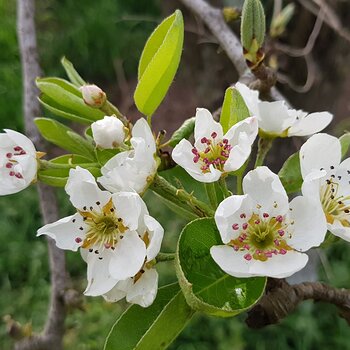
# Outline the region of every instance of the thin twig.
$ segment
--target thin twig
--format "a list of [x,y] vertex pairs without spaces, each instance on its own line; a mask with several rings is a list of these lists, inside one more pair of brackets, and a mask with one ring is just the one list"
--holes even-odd
[[[22,66],[23,82],[24,112],[25,125],[27,134],[35,144],[38,149],[43,150],[43,142],[33,122],[34,118],[40,115],[40,107],[37,98],[39,92],[35,85],[35,78],[39,76],[41,72],[38,60],[35,26],[34,18],[35,12],[35,0],[17,0],[17,28]],[[48,239],[48,246],[51,277],[51,297],[47,320],[43,332],[39,335],[35,335],[17,342],[15,346],[15,350],[41,350],[39,349],[61,350],[64,331],[65,309],[63,296],[66,285],[66,281],[65,258],[64,251],[57,248],[52,239]],[[43,220],[45,224],[58,220],[58,208],[55,193],[53,189],[39,183],[38,187],[40,203]]]

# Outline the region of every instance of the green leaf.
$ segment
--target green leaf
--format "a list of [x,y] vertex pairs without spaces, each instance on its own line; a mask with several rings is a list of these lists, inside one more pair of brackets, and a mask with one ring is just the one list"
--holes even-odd
[[48,141],[58,146],[67,151],[81,155],[93,160],[95,159],[93,146],[86,140],[71,129],[64,125],[52,119],[44,118],[36,118],[34,121],[42,136]]
[[241,95],[237,89],[233,87],[230,87],[226,89],[220,117],[220,122],[223,128],[224,134],[234,125],[250,116],[249,111]]
[[250,308],[257,302],[264,292],[266,282],[266,278],[236,278],[228,275],[221,270],[219,266],[215,263],[210,254],[210,248],[215,245],[222,245],[221,237],[216,227],[214,219],[208,218],[202,218],[191,222],[182,231],[178,244],[175,264],[179,282],[188,303],[193,309],[202,311],[209,314],[217,316],[226,317],[234,316]]
[[183,124],[180,127],[180,128],[175,131],[168,142],[168,143],[171,147],[175,147],[181,140],[185,138],[186,139],[190,137],[194,130],[195,124],[195,117],[192,117],[192,118],[185,120]]
[[91,121],[95,121],[104,118],[104,113],[98,109],[92,108],[85,104],[82,98],[82,94],[78,88],[64,79],[56,78],[42,78],[36,80],[36,84],[41,92],[53,100],[60,107],[56,109],[60,109],[64,112],[73,112],[83,118]]
[[98,161],[101,165],[102,166],[106,163],[119,152],[115,149],[100,149],[96,148],[95,153],[96,151],[96,156]]
[[85,85],[86,83],[75,69],[72,63],[65,57],[64,57],[61,59],[61,63],[66,72],[67,75],[70,80],[75,86],[79,87]]
[[344,158],[347,154],[349,150],[350,146],[350,133],[348,132],[347,132],[339,138],[339,140],[341,144],[341,150],[342,158]]
[[83,117],[77,115],[72,111],[71,111],[66,108],[63,111],[62,107],[49,97],[47,95],[43,94],[39,97],[39,102],[48,110],[53,114],[60,117],[76,122],[83,124],[87,124],[90,125],[92,121]]
[[301,173],[300,165],[299,152],[296,152],[288,158],[282,167],[278,174],[281,181],[287,193],[299,192],[301,188],[303,181]]
[[140,59],[138,73],[138,84],[134,96],[135,103],[139,111],[147,116],[151,116],[158,107],[165,96],[176,73],[179,64],[183,46],[184,28],[183,18],[181,11],[176,10],[174,14],[165,19],[154,31],[146,43]]
[[104,350],[151,350],[166,349],[182,330],[191,318],[194,313],[187,304],[178,284],[174,283],[158,289],[158,294],[153,304],[147,308],[143,308],[137,305],[130,306],[114,324],[105,342]]

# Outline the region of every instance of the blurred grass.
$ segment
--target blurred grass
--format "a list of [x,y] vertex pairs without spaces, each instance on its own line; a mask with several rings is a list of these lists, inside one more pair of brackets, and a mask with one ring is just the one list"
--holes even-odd
[[[136,74],[137,61],[145,41],[159,18],[159,1],[139,1],[105,0],[98,2],[91,0],[80,2],[72,0],[48,0],[44,2],[37,1],[38,11],[37,15],[42,65],[47,75],[64,74],[58,62],[63,55],[67,55],[75,64],[84,77],[91,81],[103,81],[107,84],[115,84],[114,60],[121,59],[128,78]],[[9,314],[16,320],[22,323],[32,322],[34,331],[40,331],[46,316],[50,285],[48,269],[46,244],[44,238],[35,238],[35,233],[41,223],[35,187],[18,194],[0,199],[0,317]],[[171,350],[236,350],[295,349],[299,350],[320,349],[350,349],[349,330],[344,320],[338,317],[336,309],[332,306],[319,303],[306,302],[301,305],[296,312],[277,326],[268,327],[260,331],[249,330],[244,323],[244,315],[230,319],[217,319],[199,315],[195,316],[190,325],[171,346]],[[18,53],[15,25],[15,1],[0,0],[0,63],[0,128],[22,129],[21,106],[21,71]],[[108,304],[101,298],[85,298],[85,311],[75,310],[69,314],[66,323],[65,350],[100,350],[109,330],[117,316],[126,307],[126,303]],[[329,264],[326,275],[322,267],[320,273],[321,279],[338,287],[350,288],[350,245],[342,241],[327,249]],[[178,235],[185,222],[174,218],[173,214],[153,195],[148,194],[145,199],[152,215],[160,221],[166,230],[166,238],[163,244],[163,251],[173,251]],[[73,287],[80,291],[84,291],[86,267],[79,254],[67,252],[67,263]],[[165,284],[175,279],[172,262],[160,264],[161,284]],[[11,349],[13,342],[7,335],[4,323],[0,323],[0,349]],[[72,210],[62,190],[59,191],[61,215],[68,215]]]

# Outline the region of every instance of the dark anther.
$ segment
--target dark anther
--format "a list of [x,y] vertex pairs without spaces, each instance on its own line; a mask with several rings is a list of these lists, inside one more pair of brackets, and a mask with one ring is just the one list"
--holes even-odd
[[96,205],[100,205],[100,202],[98,201],[97,200]]
[[83,230],[83,227],[80,227],[79,230]]
[[86,211],[87,209],[86,205],[85,207],[84,205],[83,210]]
[[99,254],[99,251],[97,250],[95,250],[95,254]]

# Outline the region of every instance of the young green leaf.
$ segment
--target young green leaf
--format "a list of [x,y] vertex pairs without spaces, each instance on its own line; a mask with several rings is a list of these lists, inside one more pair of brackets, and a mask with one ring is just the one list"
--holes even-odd
[[58,146],[67,151],[81,155],[93,160],[95,159],[93,146],[86,140],[71,129],[64,125],[52,119],[44,118],[36,118],[34,121],[42,136],[48,141]]
[[342,158],[344,158],[347,154],[349,150],[350,146],[350,133],[348,132],[347,132],[339,138],[339,140],[341,144],[341,148]]
[[75,86],[79,87],[85,85],[86,83],[83,79],[75,69],[72,63],[64,56],[61,60],[61,63],[66,72],[67,75],[69,79]]
[[184,26],[183,19],[181,11],[176,10],[174,14],[167,18],[156,28],[147,41],[140,59],[138,73],[138,84],[134,96],[135,103],[139,111],[147,116],[151,116],[158,107],[165,96],[175,75],[179,64],[183,46]]
[[215,263],[210,254],[210,248],[215,245],[221,245],[222,243],[219,232],[216,227],[214,219],[208,218],[203,218],[191,222],[182,231],[178,244],[175,263],[178,278],[180,285],[188,303],[192,308],[212,315],[224,317],[234,316],[246,310],[254,305],[262,295],[264,291],[266,282],[266,278],[236,278],[228,275],[221,270],[219,266]]
[[185,120],[183,124],[175,131],[168,142],[168,143],[171,147],[175,147],[183,138],[188,139],[192,133],[193,133],[195,124],[195,117],[192,117],[192,118]]
[[63,111],[64,112],[76,114],[81,117],[89,120],[92,122],[104,118],[104,113],[98,109],[92,108],[86,105],[82,98],[82,94],[78,88],[64,79],[56,78],[43,78],[35,80],[39,89],[43,94],[47,96],[57,104],[55,108]]
[[226,89],[224,100],[222,107],[220,118],[220,122],[223,128],[224,134],[234,125],[238,122],[241,121],[250,116],[249,111],[241,95],[238,90],[233,87],[230,87]]
[[297,152],[292,155],[286,160],[278,174],[281,181],[287,193],[292,193],[300,191],[303,181],[301,173],[300,165],[299,152]]
[[166,349],[182,330],[194,314],[194,312],[187,304],[178,284],[174,283],[158,289],[158,294],[153,304],[147,308],[143,308],[137,305],[130,306],[120,317],[113,326],[107,338],[104,346],[104,350],[147,350]]

